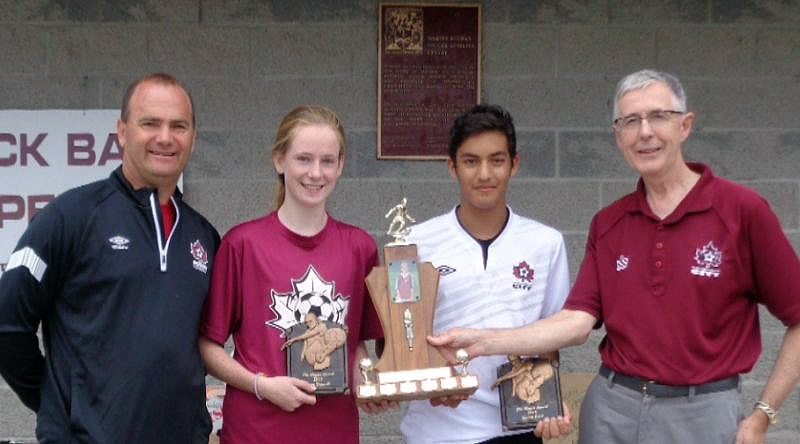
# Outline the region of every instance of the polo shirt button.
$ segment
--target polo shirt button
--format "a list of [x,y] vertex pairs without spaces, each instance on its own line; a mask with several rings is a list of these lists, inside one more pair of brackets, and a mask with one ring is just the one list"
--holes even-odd
[[663,248],[663,243],[661,242],[657,242],[655,245],[656,249],[660,249],[659,250]]
[[664,229],[664,226],[660,224],[658,225],[656,225],[656,230],[660,231]]
[[658,260],[654,264],[656,268],[661,268],[662,266],[662,261]]

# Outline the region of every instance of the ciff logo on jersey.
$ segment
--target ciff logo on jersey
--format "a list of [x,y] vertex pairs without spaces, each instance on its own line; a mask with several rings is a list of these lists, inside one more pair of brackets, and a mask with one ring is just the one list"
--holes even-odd
[[282,336],[286,338],[286,333],[294,326],[304,321],[307,314],[312,312],[318,319],[334,322],[344,326],[348,310],[349,297],[344,297],[340,294],[336,294],[335,283],[325,281],[316,270],[313,265],[309,265],[308,269],[300,279],[291,279],[292,291],[285,293],[281,293],[271,290],[272,301],[270,308],[276,315],[275,319],[267,321],[267,325],[281,330]]
[[513,267],[513,274],[515,279],[512,283],[512,287],[515,289],[530,290],[533,286],[535,273],[533,268],[528,265],[526,261],[523,261]]

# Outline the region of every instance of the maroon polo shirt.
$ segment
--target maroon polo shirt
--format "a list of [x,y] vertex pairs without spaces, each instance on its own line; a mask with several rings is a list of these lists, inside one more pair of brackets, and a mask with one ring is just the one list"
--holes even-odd
[[758,304],[763,304],[788,327],[800,323],[800,261],[765,199],[752,190],[715,176],[706,165],[689,164],[691,169],[701,174],[701,178],[672,214],[662,221],[654,215],[646,201],[644,186],[641,180],[636,191],[599,212],[592,221],[584,261],[565,308],[589,313],[605,324],[607,333],[599,347],[603,363],[613,371],[675,385],[699,384],[750,371],[756,362],[761,350]]

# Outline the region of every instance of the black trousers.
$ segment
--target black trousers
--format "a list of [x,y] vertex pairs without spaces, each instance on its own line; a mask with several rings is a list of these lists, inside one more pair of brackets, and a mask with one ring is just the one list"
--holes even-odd
[[526,432],[512,435],[502,436],[496,437],[476,444],[542,444],[543,442],[541,438],[537,437],[531,432]]

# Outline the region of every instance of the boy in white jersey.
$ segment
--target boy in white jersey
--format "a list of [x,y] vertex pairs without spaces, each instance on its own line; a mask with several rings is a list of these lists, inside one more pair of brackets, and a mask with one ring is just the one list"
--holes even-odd
[[[507,185],[520,167],[512,116],[498,106],[477,105],[458,118],[451,129],[448,166],[451,174],[459,183],[461,191],[460,204],[449,212],[413,227],[407,241],[417,245],[420,260],[432,262],[441,274],[434,321],[434,332],[442,332],[458,326],[476,328],[505,328],[522,326],[561,310],[569,290],[568,266],[562,235],[554,229],[516,214],[506,204]],[[490,444],[539,443],[544,438],[555,437],[570,432],[570,414],[565,409],[565,416],[541,421],[534,432],[526,431],[502,432],[498,390],[491,388],[496,379],[496,368],[508,360],[503,355],[474,358],[469,365],[469,373],[479,375],[480,389],[469,399],[450,398],[411,402],[401,425],[401,430],[408,444]],[[445,404],[453,408],[437,407]]]

